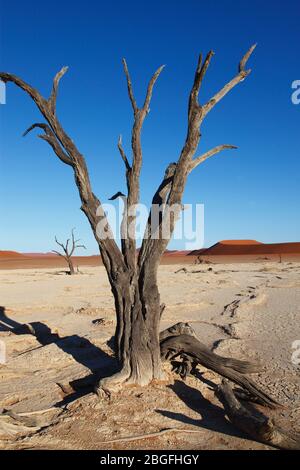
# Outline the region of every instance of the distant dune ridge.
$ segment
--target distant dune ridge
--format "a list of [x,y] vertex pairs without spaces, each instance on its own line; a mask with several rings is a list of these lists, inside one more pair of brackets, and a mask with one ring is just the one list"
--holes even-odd
[[253,255],[257,256],[268,255],[293,254],[300,254],[300,242],[266,244],[253,240],[223,240],[206,249],[196,250],[191,252],[188,254],[195,256],[209,256],[220,255],[224,256],[233,255]]
[[44,253],[23,253],[24,256],[32,258],[42,258],[54,257],[58,256],[54,253],[48,252]]
[[0,251],[0,258],[6,259],[19,258],[24,258],[24,255],[20,253],[13,251]]
[[[222,240],[208,248],[204,248],[192,251],[186,251],[168,250],[164,253],[161,264],[191,263],[195,259],[200,257],[211,262],[247,262],[265,259],[266,260],[291,261],[300,259],[300,242],[278,243],[265,244],[255,240],[243,240]],[[25,268],[52,267],[64,267],[64,261],[52,253],[20,253],[13,251],[0,251],[0,268],[4,269]],[[102,264],[99,254],[90,256],[74,256],[74,262],[75,266],[96,266]]]

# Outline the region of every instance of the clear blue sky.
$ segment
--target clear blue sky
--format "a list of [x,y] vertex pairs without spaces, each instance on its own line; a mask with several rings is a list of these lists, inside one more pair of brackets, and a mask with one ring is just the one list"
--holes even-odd
[[[158,65],[167,64],[157,84],[143,134],[144,163],[141,181],[143,201],[148,202],[168,162],[177,159],[185,138],[188,94],[191,86],[198,53],[213,48],[215,54],[201,93],[201,100],[205,101],[235,74],[239,60],[252,43],[258,42],[258,46],[249,64],[253,72],[247,80],[233,90],[209,115],[202,129],[201,153],[214,146],[223,143],[236,144],[240,149],[214,157],[201,166],[190,176],[184,198],[185,203],[205,203],[205,247],[221,239],[253,238],[265,242],[300,241],[299,197],[300,193],[300,107],[291,103],[291,83],[300,78],[299,50],[300,40],[300,2],[295,0],[214,0],[116,1],[112,2],[94,1],[77,2],[62,0],[48,3],[32,0],[12,2],[1,0],[1,46],[0,69],[19,75],[46,95],[50,92],[52,77],[64,65],[71,67],[61,83],[58,104],[58,113],[61,121],[87,160],[95,192],[104,202],[118,190],[125,190],[124,171],[116,146],[118,134],[122,132],[125,148],[129,151],[132,117],[121,62],[123,55],[127,59],[139,104],[143,98],[147,81]],[[12,249],[20,251],[47,251],[52,250],[54,234],[63,239],[73,226],[85,242],[89,253],[97,253],[97,248],[84,214],[79,210],[80,202],[70,169],[58,161],[47,144],[32,134],[22,139],[22,132],[33,123],[42,120],[33,102],[21,91],[10,85],[7,90],[7,105],[0,105],[0,212],[1,216],[0,249]],[[172,241],[171,248],[182,248],[182,243]]]

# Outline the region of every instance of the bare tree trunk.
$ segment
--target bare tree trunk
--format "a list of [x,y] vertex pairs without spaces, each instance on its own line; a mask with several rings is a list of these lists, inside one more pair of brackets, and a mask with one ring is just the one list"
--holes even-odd
[[156,277],[148,276],[145,278],[143,274],[135,275],[132,280],[128,274],[121,281],[113,285],[112,288],[115,300],[115,306],[117,318],[117,323],[115,337],[115,349],[121,364],[123,365],[122,372],[126,377],[126,381],[144,385],[154,379],[158,379],[162,378],[159,335],[160,314],[161,310],[160,303],[160,298],[156,281]]
[[70,257],[68,260],[69,271],[70,275],[74,275],[75,273],[75,271],[72,259]]

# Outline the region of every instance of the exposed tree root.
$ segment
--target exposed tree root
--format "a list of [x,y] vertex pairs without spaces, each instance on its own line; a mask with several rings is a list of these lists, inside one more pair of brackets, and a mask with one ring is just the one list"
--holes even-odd
[[177,356],[183,356],[185,362],[189,356],[193,363],[198,363],[210,369],[224,377],[229,379],[244,388],[260,403],[268,406],[272,408],[278,406],[278,403],[264,392],[250,379],[243,376],[243,374],[257,371],[257,367],[248,362],[219,356],[214,353],[206,346],[194,337],[186,334],[176,336],[172,336],[161,342],[161,355],[163,359],[175,358]]
[[101,444],[115,443],[124,442],[128,442],[137,440],[148,439],[158,437],[167,433],[175,432],[186,433],[199,433],[203,432],[202,429],[194,429],[174,428],[166,428],[168,429],[163,429],[159,431],[147,434],[143,434],[135,436],[131,436],[109,440],[98,442]]
[[[252,405],[243,405],[239,400],[247,400],[275,409],[279,404],[263,391],[250,379],[243,375],[258,371],[258,366],[249,362],[220,356],[214,353],[205,345],[199,341],[193,328],[187,323],[179,322],[160,333],[161,359],[173,359],[178,357],[183,361],[177,364],[177,371],[184,379],[199,363],[242,387],[242,389],[233,391],[228,381],[223,379],[222,383],[216,390],[216,395],[224,407],[226,415],[232,424],[255,440],[269,445],[284,449],[300,449],[300,436],[277,426],[272,419],[264,414]],[[12,410],[0,410],[0,439],[25,437],[53,424],[59,420],[64,409],[53,407],[45,410],[21,413],[16,413]],[[119,390],[122,386],[136,383],[131,377],[129,366],[110,377],[102,379],[95,390],[99,397],[110,397],[111,393]],[[120,438],[104,441],[103,444],[132,441],[142,439],[157,437],[170,432],[202,432],[202,430],[192,429],[168,428],[154,433]]]
[[110,398],[112,392],[117,391],[125,383],[129,381],[130,371],[124,368],[122,370],[112,375],[112,376],[101,379],[95,388],[95,392],[96,392],[99,398]]
[[15,438],[24,437],[35,433],[46,427],[47,427],[55,423],[64,410],[52,407],[46,410],[42,410],[38,412],[16,413],[12,410],[2,410],[0,416],[0,439]]
[[247,434],[255,440],[281,449],[296,450],[300,450],[300,435],[283,429],[277,426],[272,419],[264,415],[252,406],[251,410],[242,405],[240,401],[237,398],[228,381],[223,379],[222,383],[218,389],[217,395],[223,405],[228,418],[233,425]]

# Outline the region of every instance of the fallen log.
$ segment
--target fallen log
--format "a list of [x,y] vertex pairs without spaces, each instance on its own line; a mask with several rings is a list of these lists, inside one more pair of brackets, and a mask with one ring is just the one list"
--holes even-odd
[[275,424],[274,420],[259,411],[252,405],[252,409],[246,408],[239,400],[227,380],[223,380],[216,393],[218,398],[224,406],[225,412],[229,420],[232,424],[255,440],[281,449],[292,450],[300,450],[300,434],[285,430]]
[[239,385],[243,388],[259,403],[272,408],[279,406],[279,404],[262,390],[250,379],[242,374],[257,372],[257,366],[249,362],[220,356],[214,353],[205,345],[199,341],[196,337],[186,334],[180,334],[176,336],[170,336],[161,341],[160,345],[161,349],[161,356],[163,360],[174,359],[179,356],[185,361],[189,358],[193,364],[200,364]]

